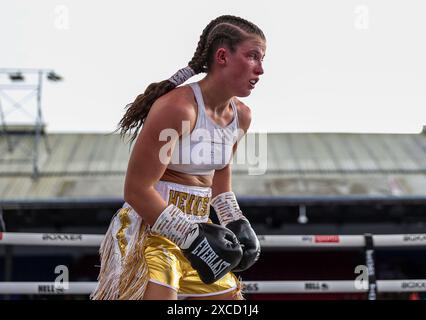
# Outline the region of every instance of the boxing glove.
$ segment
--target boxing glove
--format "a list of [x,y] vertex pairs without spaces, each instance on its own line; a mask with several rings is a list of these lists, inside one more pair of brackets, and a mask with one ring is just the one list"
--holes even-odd
[[192,222],[187,218],[186,214],[174,205],[170,204],[161,214],[151,228],[151,232],[163,236],[177,244],[194,269],[198,272],[200,278],[205,284],[210,284],[218,280],[237,266],[242,257],[242,249],[236,237],[231,230],[211,223],[196,223]]
[[215,210],[221,225],[232,231],[236,236],[241,245],[243,252],[243,256],[240,262],[233,270],[233,271],[237,272],[246,270],[252,266],[258,259],[260,255],[260,244],[256,235],[247,218],[245,217],[240,209],[234,193],[232,192],[226,192],[218,195],[211,200],[211,205]]

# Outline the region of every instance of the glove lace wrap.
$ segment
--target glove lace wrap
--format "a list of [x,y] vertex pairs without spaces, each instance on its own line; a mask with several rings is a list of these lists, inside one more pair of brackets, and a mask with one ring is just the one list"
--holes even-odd
[[155,233],[163,236],[175,243],[180,247],[184,249],[189,246],[187,242],[191,243],[191,239],[195,238],[198,232],[195,233],[193,232],[195,224],[190,222],[185,213],[178,208],[174,205],[170,204],[160,215],[150,230]]
[[221,225],[226,226],[230,222],[235,221],[241,219],[246,219],[241,211],[235,196],[234,192],[226,192],[218,195],[212,199],[211,204],[213,208],[214,208],[216,212]]

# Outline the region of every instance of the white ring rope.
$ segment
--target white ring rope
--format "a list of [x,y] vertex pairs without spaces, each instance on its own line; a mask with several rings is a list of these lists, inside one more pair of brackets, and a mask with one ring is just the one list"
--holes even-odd
[[[244,282],[246,293],[362,293],[368,291],[368,281],[361,282],[353,280],[339,281],[248,281]],[[317,248],[321,249],[328,248],[360,248],[365,247],[365,237],[360,235],[258,235],[262,248]],[[47,233],[26,233],[0,232],[0,245],[56,246],[76,246],[99,247],[104,235],[82,234]],[[97,282],[67,282],[68,287],[60,287],[64,283],[44,282],[0,282],[0,294],[89,294],[95,289]],[[373,235],[374,247],[422,246],[426,246],[426,234],[395,234],[391,235]],[[413,292],[426,291],[426,279],[414,280],[407,279],[405,280],[377,280],[377,292]]]
[[[245,290],[246,294],[266,293],[364,293],[368,291],[368,287],[367,283],[357,282],[353,281],[244,281]],[[71,282],[67,283],[57,282],[0,282],[0,294],[14,294],[53,295],[70,294],[89,295],[95,288],[98,282]],[[378,292],[382,293],[387,292],[426,292],[426,279],[414,279],[412,280],[377,280]]]
[[[258,235],[262,248],[345,248],[360,248],[365,246],[365,237],[361,235]],[[40,246],[76,246],[99,247],[104,235],[82,234],[48,233],[28,233],[0,232],[0,245],[17,245]],[[374,247],[426,246],[426,234],[393,234],[391,235],[373,235]]]

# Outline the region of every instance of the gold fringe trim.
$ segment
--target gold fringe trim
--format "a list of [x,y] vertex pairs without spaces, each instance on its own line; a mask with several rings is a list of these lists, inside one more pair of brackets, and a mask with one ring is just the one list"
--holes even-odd
[[150,233],[147,229],[146,225],[142,222],[138,234],[134,237],[135,241],[130,244],[128,253],[127,253],[123,262],[123,271],[120,278],[119,291],[119,300],[142,300],[148,283],[148,267],[144,256],[145,244],[145,240]]
[[114,219],[113,219],[105,235],[100,247],[99,254],[100,254],[101,266],[100,272],[98,278],[98,284],[94,292],[91,294],[90,299],[97,300],[114,300],[118,298],[118,292],[120,272],[120,258],[115,252],[115,247],[114,249],[115,241],[112,232],[113,227],[114,223]]
[[132,236],[125,255],[121,257],[116,253],[115,246],[118,245],[112,233],[112,229],[113,223],[111,223],[102,243],[99,251],[101,258],[101,267],[98,279],[98,283],[97,287],[90,297],[92,300],[139,300],[143,298],[148,281],[148,268],[144,256],[145,240],[150,233],[143,222],[144,221],[140,221],[140,226],[136,234]]
[[129,208],[124,208],[119,211],[118,216],[121,226],[119,230],[116,235],[117,241],[118,239],[118,244],[121,254],[122,257],[124,257],[126,253],[127,246],[128,244],[125,235],[125,231],[129,226],[131,223],[131,221],[128,214],[132,210]]
[[234,275],[236,277],[236,281],[237,287],[233,292],[233,298],[236,300],[245,300],[244,293],[244,285],[240,276],[238,278]]

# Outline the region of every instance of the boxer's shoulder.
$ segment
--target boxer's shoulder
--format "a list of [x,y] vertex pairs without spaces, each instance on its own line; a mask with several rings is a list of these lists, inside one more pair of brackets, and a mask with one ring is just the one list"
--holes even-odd
[[239,127],[245,131],[246,133],[250,125],[252,116],[250,107],[248,106],[240,100],[236,98],[233,98],[237,108],[238,115]]

